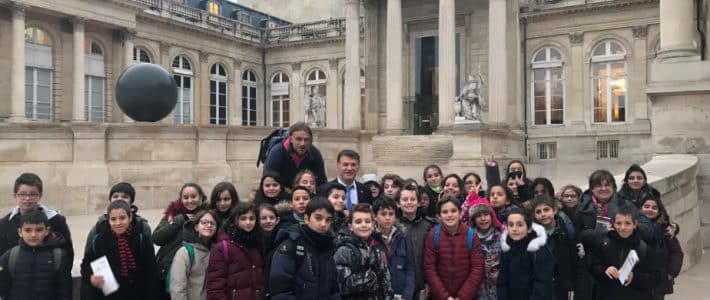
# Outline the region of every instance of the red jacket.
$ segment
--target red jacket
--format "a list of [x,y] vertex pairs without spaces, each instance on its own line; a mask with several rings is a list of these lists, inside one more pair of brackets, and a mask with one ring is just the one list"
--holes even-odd
[[[263,263],[260,252],[259,247],[248,249],[232,240],[229,235],[220,230],[218,233],[218,242],[214,244],[211,250],[209,262],[207,269],[207,279],[206,283],[207,295],[207,300],[248,299],[263,299],[263,274],[262,276]],[[224,253],[225,245],[223,241],[226,241],[227,256]]]
[[426,279],[430,288],[430,294],[436,299],[446,299],[450,297],[466,300],[474,299],[480,286],[485,270],[484,260],[479,239],[475,234],[471,252],[467,245],[467,235],[468,227],[464,224],[460,224],[458,230],[455,235],[450,235],[445,228],[441,228],[438,251],[434,246],[433,238],[435,229],[430,230],[425,241],[424,266]]

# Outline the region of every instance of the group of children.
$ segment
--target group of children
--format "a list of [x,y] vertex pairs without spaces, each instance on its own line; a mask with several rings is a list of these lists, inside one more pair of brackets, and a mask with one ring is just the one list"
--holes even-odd
[[[152,231],[147,221],[137,214],[135,189],[128,183],[119,183],[110,188],[108,208],[88,234],[81,266],[81,299],[501,299],[660,299],[673,291],[673,280],[681,269],[683,254],[676,236],[680,228],[670,220],[657,191],[648,185],[644,170],[633,164],[626,173],[623,187],[617,191],[613,175],[600,169],[590,175],[588,192],[568,184],[556,193],[551,182],[544,178],[529,180],[522,162],[514,160],[504,169],[506,176],[500,177],[497,162],[486,158],[487,187],[484,192],[481,177],[475,173],[445,176],[437,165],[426,166],[423,173],[424,184],[392,174],[363,178],[372,195],[373,203],[359,203],[346,208],[346,187],[333,181],[317,187],[315,175],[307,170],[298,174],[293,185],[279,182],[277,174],[265,174],[251,199],[241,201],[233,184],[226,182],[217,184],[208,198],[199,184],[187,183],[180,190],[177,199],[169,203],[159,224]],[[0,299],[72,299],[71,269],[74,251],[64,216],[41,205],[42,181],[35,174],[26,173],[17,178],[13,191],[18,206],[0,222]],[[101,291],[107,281],[91,269],[91,262],[105,256],[120,288],[107,296]],[[622,265],[633,249],[639,260],[628,275],[621,271]]]

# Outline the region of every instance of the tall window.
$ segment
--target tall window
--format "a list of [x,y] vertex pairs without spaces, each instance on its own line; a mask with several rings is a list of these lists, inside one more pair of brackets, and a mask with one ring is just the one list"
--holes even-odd
[[627,84],[626,63],[625,58],[626,52],[623,46],[616,41],[608,40],[600,43],[592,50],[592,67],[591,72],[593,95],[593,114],[594,122],[601,123],[622,122],[626,122],[626,106]]
[[220,64],[215,64],[211,67],[210,74],[210,124],[227,125],[227,85],[228,77],[225,68]]
[[559,51],[553,48],[548,47],[541,50],[533,57],[532,66],[532,92],[533,124],[538,125],[542,125],[563,124],[564,120],[563,114],[564,108],[564,76],[562,66],[562,57]]
[[134,47],[133,52],[133,60],[134,62],[147,63],[151,63],[151,59],[148,53],[145,49],[138,47]]
[[85,52],[85,98],[84,117],[86,121],[93,122],[104,122],[104,87],[105,83],[104,56],[101,47],[93,40],[86,39],[84,44]]
[[272,126],[282,127],[289,126],[290,122],[290,102],[289,83],[289,79],[287,75],[281,72],[279,72],[273,76],[271,88],[272,104]]
[[248,70],[243,73],[242,82],[242,125],[252,126],[256,126],[256,101],[257,81],[254,72]]
[[25,64],[26,68],[25,79],[25,117],[31,120],[52,120],[52,91],[53,69],[52,46],[51,41],[47,33],[37,28],[30,27],[25,29]]
[[218,3],[209,1],[211,2],[208,2],[208,10],[210,14],[215,15],[219,15],[220,9],[220,7]]
[[193,73],[190,62],[185,56],[177,56],[173,61],[172,66],[174,79],[177,85],[178,91],[178,95],[177,104],[173,112],[173,119],[175,124],[190,124],[192,120],[193,84]]
[[327,80],[324,72],[319,69],[315,69],[307,74],[306,81],[306,121],[314,127],[325,127],[326,123],[325,115],[327,99]]

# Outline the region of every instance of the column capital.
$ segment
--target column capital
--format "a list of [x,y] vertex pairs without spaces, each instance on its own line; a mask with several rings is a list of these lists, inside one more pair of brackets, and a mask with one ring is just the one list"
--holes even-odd
[[24,18],[25,17],[25,13],[28,6],[27,4],[17,2],[13,1],[14,2],[10,2],[10,6],[9,6],[13,17],[20,17]]
[[330,59],[329,62],[330,68],[333,69],[337,70],[338,66],[338,59]]
[[209,54],[205,51],[200,50],[199,53],[199,58],[200,62],[205,63],[209,60],[208,59]]
[[233,59],[233,68],[236,70],[241,69],[242,63],[242,61],[237,59]]
[[291,64],[292,71],[297,71],[301,70],[301,62],[296,62]]
[[572,44],[574,46],[581,46],[583,42],[583,37],[584,33],[582,32],[571,32],[573,33],[569,33],[569,38],[570,44]]
[[351,5],[355,4],[359,5],[360,4],[360,0],[346,0],[344,1],[346,5]]
[[122,41],[124,42],[133,40],[137,35],[137,30],[136,30],[132,28],[125,28],[120,31],[120,36]]
[[648,30],[648,26],[646,25],[638,25],[640,26],[636,26],[632,27],[632,31],[634,39],[645,39],[647,38]]
[[171,47],[172,46],[170,43],[164,42],[160,42],[159,45],[160,50],[159,50],[161,55],[168,55]]
[[80,17],[74,17],[70,18],[70,21],[73,26],[75,31],[77,30],[81,30],[83,31],[85,26],[86,20],[86,18]]

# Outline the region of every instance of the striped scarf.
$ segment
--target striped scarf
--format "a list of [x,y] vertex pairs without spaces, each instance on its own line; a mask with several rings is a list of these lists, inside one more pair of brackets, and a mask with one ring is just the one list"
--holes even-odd
[[117,240],[118,249],[120,261],[120,276],[127,277],[129,272],[136,269],[136,265],[134,257],[131,251],[128,239],[127,239],[133,228],[130,224],[128,228],[124,233],[120,234],[116,234],[115,232],[111,231]]

